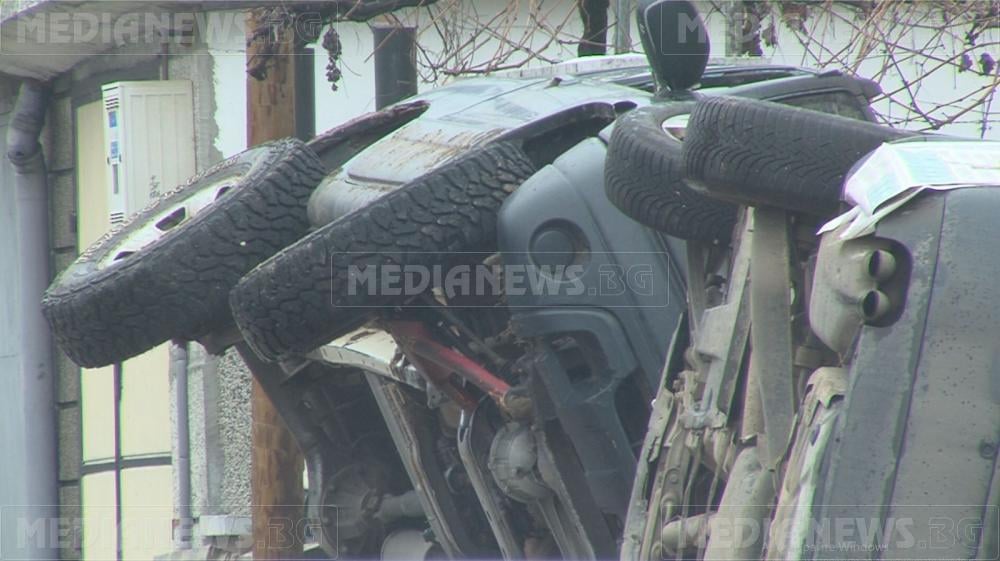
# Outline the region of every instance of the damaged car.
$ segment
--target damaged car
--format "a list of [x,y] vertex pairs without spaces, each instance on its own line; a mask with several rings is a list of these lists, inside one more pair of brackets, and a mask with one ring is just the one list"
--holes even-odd
[[[234,344],[281,413],[305,455],[309,479],[307,513],[319,542],[330,557],[474,557],[595,559],[689,553],[661,536],[686,534],[720,508],[737,463],[750,471],[782,456],[773,445],[765,457],[740,453],[757,433],[743,433],[731,408],[754,382],[744,379],[754,290],[772,290],[759,298],[781,301],[788,287],[746,282],[751,230],[769,223],[747,221],[746,198],[717,196],[712,178],[696,182],[687,158],[692,138],[701,146],[742,144],[710,161],[721,170],[740,159],[739,146],[767,146],[767,128],[752,119],[759,105],[836,119],[866,131],[875,126],[868,101],[879,92],[875,83],[846,75],[777,65],[709,63],[706,34],[673,23],[701,21],[689,2],[648,0],[639,3],[638,22],[647,57],[608,57],[456,82],[335,128],[307,143],[290,139],[256,147],[221,163],[165,196],[87,250],[50,288],[42,305],[61,347],[82,367],[122,361],[169,339],[199,341],[216,354]],[[817,367],[831,356],[823,349],[807,356]],[[876,132],[866,140],[882,142],[896,133]],[[734,172],[753,179],[756,167]],[[826,193],[820,215],[831,211]]]

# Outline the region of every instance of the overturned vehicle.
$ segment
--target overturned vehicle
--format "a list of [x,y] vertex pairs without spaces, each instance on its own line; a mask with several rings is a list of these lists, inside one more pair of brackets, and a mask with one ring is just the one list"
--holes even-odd
[[767,532],[736,546],[711,541],[711,524],[742,517],[768,525],[777,505],[798,505],[813,472],[782,480],[787,469],[804,470],[803,457],[809,432],[831,440],[829,420],[847,392],[847,356],[865,342],[866,325],[888,327],[903,316],[898,301],[919,264],[902,254],[907,242],[886,240],[857,251],[900,266],[871,273],[883,301],[869,303],[872,317],[837,311],[838,275],[819,274],[846,250],[810,234],[840,210],[840,184],[850,166],[879,144],[908,135],[875,125],[868,104],[879,88],[858,78],[785,66],[708,64],[708,46],[696,32],[670,22],[700,20],[687,1],[640,1],[638,20],[648,58],[606,57],[512,75],[463,80],[345,124],[306,143],[287,140],[259,146],[223,162],[165,196],[85,252],[49,289],[42,307],[63,350],[82,367],[121,361],[171,339],[199,341],[214,353],[235,345],[279,410],[305,454],[309,476],[308,514],[330,557],[391,557],[618,558],[758,558]]

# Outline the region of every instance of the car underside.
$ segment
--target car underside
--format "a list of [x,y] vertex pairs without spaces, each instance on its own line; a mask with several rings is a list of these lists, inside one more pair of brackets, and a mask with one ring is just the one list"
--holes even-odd
[[[593,99],[512,128],[479,135],[474,142],[487,144],[518,140],[539,169],[505,202],[497,218],[498,252],[476,259],[522,270],[585,264],[586,273],[547,293],[438,294],[389,312],[293,361],[295,374],[274,369],[281,408],[306,453],[310,475],[309,514],[322,531],[324,549],[344,555],[376,555],[385,544],[408,538],[414,546],[453,557],[561,555],[566,558],[609,558],[618,553],[640,450],[672,336],[682,324],[686,304],[688,259],[685,243],[630,220],[615,209],[604,194],[604,162],[611,123],[620,111],[651,102],[642,90],[652,83],[647,69],[615,70],[614,77],[639,90],[614,86]],[[344,163],[316,190],[309,207],[315,228],[333,222],[468,150],[468,136],[447,130],[453,121],[474,128],[500,107],[517,107],[520,99],[532,99],[527,87],[474,104],[465,99],[452,104],[446,89],[407,103],[421,112]],[[657,103],[688,103],[691,96],[724,94],[805,106],[862,119],[871,117],[866,98],[874,93],[873,84],[835,73],[819,74],[796,69],[763,66],[709,68],[704,91],[659,99]],[[340,416],[351,409],[342,396],[361,395],[382,414],[366,423]],[[406,166],[387,171],[375,161],[406,159]],[[471,107],[454,115],[433,107],[445,104]],[[392,509],[405,500],[415,508],[405,513]],[[362,454],[354,448],[363,439],[369,448]],[[647,282],[649,290],[622,289]],[[548,88],[571,88],[573,79]]]

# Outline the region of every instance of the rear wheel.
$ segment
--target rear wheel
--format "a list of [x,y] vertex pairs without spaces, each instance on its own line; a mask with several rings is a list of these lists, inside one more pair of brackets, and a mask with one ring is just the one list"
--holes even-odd
[[836,213],[839,207],[842,183],[850,168],[864,156],[885,142],[914,136],[918,133],[894,129],[858,120],[768,102],[730,97],[715,97],[700,101],[691,114],[684,144],[684,160],[688,180],[713,197],[753,205],[765,205],[823,216]]
[[644,225],[682,239],[704,241],[729,240],[735,222],[737,209],[735,205],[709,198],[692,190],[684,181],[684,166],[682,150],[686,118],[695,107],[693,101],[663,105],[652,105],[633,110],[616,122],[608,148],[605,171],[605,189],[612,203],[630,217]]

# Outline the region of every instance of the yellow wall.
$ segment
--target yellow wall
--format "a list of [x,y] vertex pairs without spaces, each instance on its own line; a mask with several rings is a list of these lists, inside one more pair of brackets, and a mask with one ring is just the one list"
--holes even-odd
[[[170,392],[168,346],[163,345],[122,364],[121,425],[121,450],[123,458],[171,453]],[[169,466],[134,468],[122,472],[122,546],[124,560],[148,559],[171,550],[172,494],[172,471]],[[103,120],[105,115],[102,101],[80,106],[76,112],[76,138],[78,205],[78,231],[79,249],[85,249],[108,230],[107,175]],[[83,456],[84,464],[112,460],[114,456],[114,388],[112,367],[81,370],[81,393]],[[86,474],[82,481],[83,521],[83,559],[102,561],[115,559],[115,492],[113,472]]]

